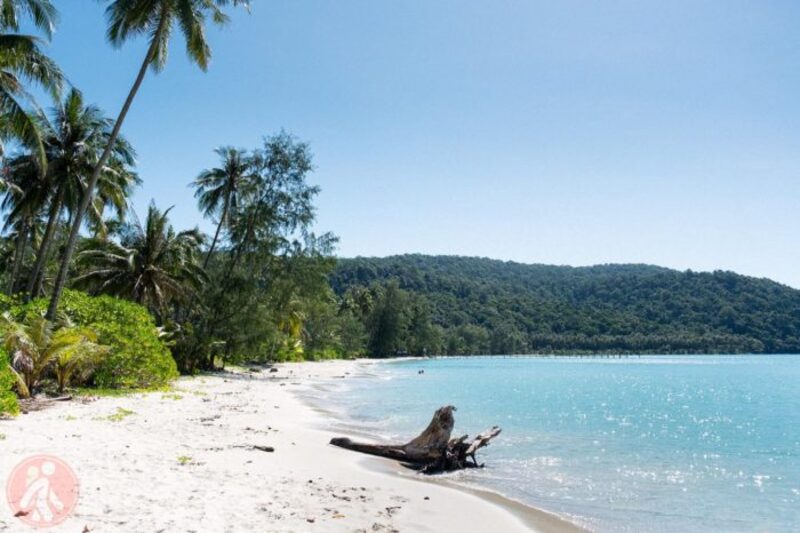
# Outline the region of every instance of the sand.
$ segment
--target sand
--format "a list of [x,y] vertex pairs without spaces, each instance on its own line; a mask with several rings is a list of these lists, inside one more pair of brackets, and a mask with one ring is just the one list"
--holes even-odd
[[[76,533],[82,531],[178,532],[345,531],[387,532],[392,531],[468,532],[577,531],[575,527],[551,515],[484,493],[459,489],[412,474],[401,474],[399,465],[329,446],[331,431],[326,428],[326,416],[308,406],[297,392],[322,380],[360,371],[366,363],[340,361],[281,365],[277,373],[244,371],[178,379],[171,391],[55,403],[48,408],[0,422],[0,475],[4,481],[18,461],[35,454],[53,454],[70,465],[80,480],[80,498],[72,516],[51,531]],[[4,497],[0,499],[0,529],[32,531],[15,519]],[[252,446],[273,447],[273,453]]]

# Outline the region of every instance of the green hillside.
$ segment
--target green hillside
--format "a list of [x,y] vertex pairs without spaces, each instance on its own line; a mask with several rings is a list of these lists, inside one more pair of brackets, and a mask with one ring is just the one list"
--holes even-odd
[[[389,340],[374,339],[384,331],[374,310],[366,321],[373,356],[400,353],[500,354],[509,353],[772,353],[800,352],[800,291],[765,279],[758,279],[729,272],[702,273],[677,271],[648,265],[607,265],[588,267],[529,265],[478,258],[443,256],[408,255],[383,258],[341,259],[330,278],[333,289],[345,302],[358,300],[362,308],[382,302],[387,292],[393,294],[395,310]],[[429,329],[418,324],[429,319]]]

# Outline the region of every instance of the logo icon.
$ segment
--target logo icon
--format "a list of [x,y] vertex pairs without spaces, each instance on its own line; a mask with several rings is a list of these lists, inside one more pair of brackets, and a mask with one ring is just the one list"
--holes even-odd
[[14,516],[26,524],[35,527],[52,527],[66,520],[73,511],[78,499],[78,480],[72,469],[64,462],[58,458],[50,455],[37,455],[25,459],[14,468],[7,482],[7,499]]

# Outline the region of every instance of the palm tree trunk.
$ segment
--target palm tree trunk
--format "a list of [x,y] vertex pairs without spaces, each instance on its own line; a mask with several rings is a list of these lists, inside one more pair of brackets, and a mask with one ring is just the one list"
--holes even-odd
[[125,119],[138,91],[153,60],[160,37],[164,30],[167,19],[166,13],[162,12],[160,21],[134,83],[126,99],[101,157],[94,169],[74,218],[65,251],[63,255],[46,317],[50,320],[54,320],[56,316],[59,302],[65,286],[71,260],[75,250],[84,215],[92,198],[97,183],[103,168],[110,158],[113,148]]
[[230,193],[226,197],[224,205],[222,214],[213,239],[211,245],[204,261],[203,267],[204,271],[206,269],[211,256],[213,253],[223,224],[226,219],[229,208],[230,198]]
[[46,230],[41,243],[37,252],[36,261],[28,283],[26,301],[38,297],[41,290],[44,277],[44,266],[50,245],[61,210],[63,202],[64,190],[64,185],[60,184],[51,205]]
[[15,284],[22,266],[29,235],[29,226],[27,217],[22,220],[17,240],[14,257],[14,261],[11,275],[9,281],[7,291],[8,295],[14,295]]

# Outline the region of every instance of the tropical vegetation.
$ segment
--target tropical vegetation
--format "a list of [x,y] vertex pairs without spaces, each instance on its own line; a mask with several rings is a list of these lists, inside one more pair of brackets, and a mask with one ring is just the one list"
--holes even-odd
[[5,413],[13,415],[18,413],[19,407],[17,396],[15,389],[17,381],[16,375],[9,365],[10,362],[7,354],[4,349],[0,348],[0,414]]
[[[36,115],[29,110],[35,104],[26,82],[44,89],[53,95],[57,95],[63,83],[63,75],[57,65],[42,51],[43,40],[52,38],[57,17],[56,9],[49,0],[3,0],[0,4],[0,140],[20,143],[31,151],[39,165],[44,167],[46,163],[41,133],[36,121]],[[22,22],[26,19],[44,35],[40,37],[21,33]]]
[[[57,313],[60,298],[66,284],[73,256],[85,216],[101,175],[112,156],[116,142],[128,113],[149,69],[159,72],[166,67],[170,38],[176,25],[183,35],[188,57],[205,72],[211,58],[211,49],[206,38],[206,21],[208,17],[215,25],[223,25],[229,20],[223,8],[229,4],[248,6],[248,0],[112,0],[106,10],[108,22],[107,37],[113,46],[120,47],[130,39],[143,35],[148,38],[148,47],[135,80],[109,135],[104,148],[86,183],[87,194],[82,197],[75,211],[50,300],[47,316],[52,321]],[[26,0],[30,2],[39,1],[49,4],[48,0]]]
[[62,393],[72,380],[87,376],[101,360],[108,348],[97,344],[97,334],[89,328],[76,327],[68,320],[60,324],[53,323],[38,315],[31,315],[24,321],[15,321],[7,311],[2,318],[4,333],[4,346],[7,352],[11,354],[11,369],[17,379],[18,389],[22,397],[28,397],[35,392],[46,372],[51,369],[56,379],[58,391]]
[[429,353],[444,354],[593,353],[797,353],[800,349],[800,291],[765,279],[758,279],[720,271],[711,273],[683,272],[647,265],[606,265],[586,267],[531,265],[476,258],[439,256],[409,255],[383,258],[340,259],[330,283],[347,308],[354,309],[369,332],[369,353],[376,356]]
[[18,397],[63,392],[75,386],[130,389],[162,387],[177,376],[236,363],[366,356],[451,354],[721,352],[800,352],[800,290],[727,272],[704,273],[682,272],[642,265],[612,265],[584,268],[525,265],[473,258],[413,256],[335,260],[336,235],[315,231],[318,188],[311,183],[313,156],[309,145],[286,131],[267,134],[256,147],[217,147],[218,164],[183,177],[211,231],[173,226],[171,206],[151,203],[145,214],[131,210],[130,199],[140,181],[134,148],[121,131],[148,72],[165,70],[171,36],[180,35],[190,60],[205,72],[211,57],[206,26],[226,24],[231,7],[248,7],[246,0],[106,0],[107,36],[112,47],[142,36],[147,49],[119,114],[113,120],[74,86],[45,52],[59,17],[51,0],[0,0],[0,211],[3,217],[0,246],[0,413],[18,411]]

